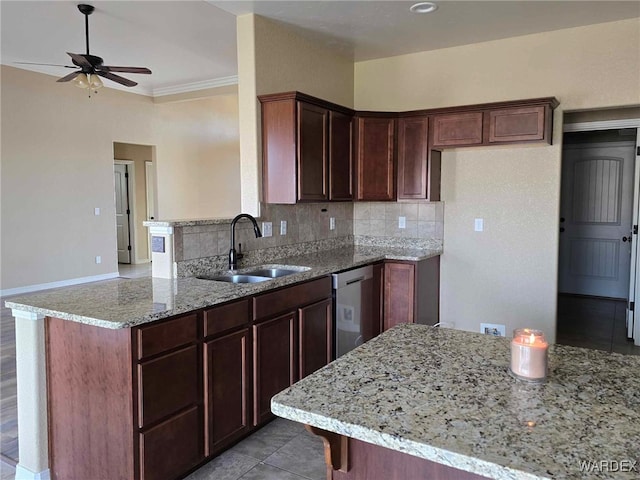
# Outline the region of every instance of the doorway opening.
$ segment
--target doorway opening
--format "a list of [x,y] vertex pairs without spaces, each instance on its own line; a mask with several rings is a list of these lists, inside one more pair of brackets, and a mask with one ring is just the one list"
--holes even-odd
[[564,344],[624,353],[640,353],[640,347],[634,346],[634,303],[636,287],[638,236],[638,196],[640,188],[640,164],[637,160],[638,128],[610,128],[601,130],[565,131],[563,139],[561,197],[559,226],[560,230],[558,273],[558,300],[557,341]]
[[155,146],[114,142],[114,184],[115,192],[118,269],[121,276],[143,276],[150,271],[150,243],[148,229],[144,227],[143,222],[155,218],[157,201],[156,192],[155,159]]

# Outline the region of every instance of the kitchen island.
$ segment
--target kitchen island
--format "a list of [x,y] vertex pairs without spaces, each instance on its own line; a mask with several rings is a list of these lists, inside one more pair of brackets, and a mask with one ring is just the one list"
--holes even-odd
[[175,479],[206,461],[270,419],[269,402],[272,395],[331,360],[331,283],[327,274],[384,260],[416,262],[439,256],[441,249],[350,246],[275,259],[266,266],[293,269],[290,275],[258,283],[234,284],[190,277],[173,279],[156,278],[118,279],[36,293],[5,302],[16,318],[16,345],[20,463],[16,466],[20,478],[45,479],[51,474],[58,479],[92,478]]
[[340,480],[355,479],[379,480],[424,478],[435,479],[636,479],[640,477],[640,358],[558,345],[550,346],[550,372],[545,384],[532,384],[517,380],[508,374],[510,352],[508,339],[420,325],[401,325],[386,332],[272,398],[272,410],[276,415],[306,424],[309,430],[325,438],[325,455],[328,465],[328,479]]

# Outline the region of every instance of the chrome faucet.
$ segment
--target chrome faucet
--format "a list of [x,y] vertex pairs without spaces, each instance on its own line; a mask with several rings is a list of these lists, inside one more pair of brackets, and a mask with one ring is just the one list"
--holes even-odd
[[237,222],[242,218],[246,218],[250,220],[253,224],[254,231],[256,239],[263,236],[258,226],[256,219],[251,215],[242,213],[238,215],[232,220],[231,225],[231,236],[230,240],[231,246],[229,253],[229,269],[234,271],[237,267],[238,260],[242,258],[242,254],[236,252],[235,247],[235,227]]

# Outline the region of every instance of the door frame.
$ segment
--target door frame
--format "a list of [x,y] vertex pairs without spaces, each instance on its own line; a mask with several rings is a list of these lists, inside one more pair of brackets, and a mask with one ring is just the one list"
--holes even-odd
[[[563,124],[563,133],[595,131],[598,130],[611,130],[629,128],[636,128],[636,153],[634,177],[632,225],[640,225],[640,156],[638,156],[640,145],[640,118],[633,119],[627,119],[587,122],[568,124]],[[640,255],[638,255],[638,233],[632,236],[632,247],[631,270],[630,279],[635,278],[635,286],[630,281],[629,297],[628,302],[632,301],[636,304],[636,299],[640,299],[640,282],[638,278],[640,274]],[[640,346],[640,315],[635,315],[636,311],[640,311],[640,304],[637,310],[634,307],[634,321],[633,336],[635,345]],[[629,302],[626,306],[628,310]]]
[[[128,176],[127,178],[128,198],[130,214],[129,215],[129,239],[131,247],[130,257],[131,265],[138,264],[138,258],[136,252],[136,237],[135,233],[136,217],[135,192],[135,162],[131,160],[124,160],[114,159],[114,165],[118,164],[127,166],[127,172]],[[115,208],[115,182],[114,184],[114,210]],[[115,249],[117,253],[117,238]]]

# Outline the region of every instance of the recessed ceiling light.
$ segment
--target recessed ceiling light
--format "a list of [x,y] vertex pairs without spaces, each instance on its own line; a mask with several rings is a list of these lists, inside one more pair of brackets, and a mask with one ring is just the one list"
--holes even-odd
[[431,2],[420,2],[415,4],[410,7],[410,11],[414,13],[424,14],[434,12],[439,7],[435,3]]

